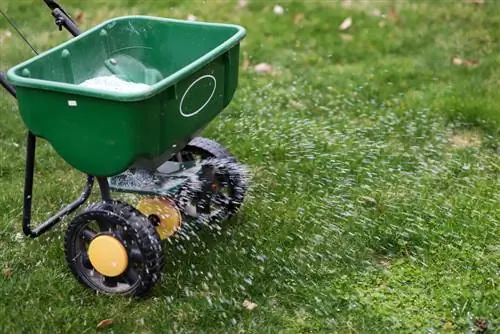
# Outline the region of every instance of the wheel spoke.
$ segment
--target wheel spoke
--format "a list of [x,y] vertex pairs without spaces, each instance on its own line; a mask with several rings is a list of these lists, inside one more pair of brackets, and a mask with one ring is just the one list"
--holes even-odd
[[85,252],[84,251],[81,255],[82,265],[87,269],[93,269],[93,267],[92,263],[91,263],[87,253]]
[[210,212],[210,205],[211,197],[208,192],[209,191],[200,191],[196,196],[195,202],[196,204],[196,211],[199,213],[209,214]]
[[217,173],[215,177],[216,180],[219,187],[220,188],[225,188],[230,187],[231,183],[230,180],[230,176],[219,173]]
[[141,262],[143,258],[141,251],[137,248],[133,248],[130,250],[129,257],[130,261],[135,262]]
[[197,213],[200,214],[210,214],[211,211],[210,206],[210,205],[205,201],[197,203],[196,208]]
[[122,227],[116,226],[114,230],[113,229],[113,234],[119,239],[123,242],[127,243],[128,240],[127,239],[125,235],[125,231],[123,231]]
[[84,241],[89,242],[93,239],[95,238],[96,234],[93,230],[87,227],[81,231],[81,236]]
[[112,227],[110,223],[107,221],[103,219],[99,220],[98,219],[97,223],[99,227],[100,232],[110,232],[112,231]]
[[129,284],[132,285],[139,280],[139,275],[136,270],[132,267],[130,266],[126,272],[124,276],[125,281]]
[[228,206],[230,203],[230,198],[226,194],[219,192],[215,194],[214,193],[213,202],[218,205]]
[[103,283],[108,287],[116,287],[118,283],[118,281],[116,277],[112,277],[104,276],[104,278]]

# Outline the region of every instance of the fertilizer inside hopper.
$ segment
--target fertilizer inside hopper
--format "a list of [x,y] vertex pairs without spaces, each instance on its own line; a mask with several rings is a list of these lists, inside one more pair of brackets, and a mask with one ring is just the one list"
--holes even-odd
[[137,83],[126,81],[121,79],[115,75],[111,75],[107,76],[101,76],[89,79],[81,83],[80,86],[91,88],[101,89],[116,92],[122,92],[126,93],[139,92],[146,90],[151,86],[141,83]]

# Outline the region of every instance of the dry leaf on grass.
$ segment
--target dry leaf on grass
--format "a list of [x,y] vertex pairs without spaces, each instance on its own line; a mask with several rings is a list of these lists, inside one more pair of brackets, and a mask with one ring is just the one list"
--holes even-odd
[[101,321],[97,324],[96,328],[99,329],[104,328],[110,326],[113,322],[113,320],[111,319],[105,319]]
[[390,266],[391,265],[391,261],[388,259],[382,259],[378,262],[382,265],[386,267]]
[[242,304],[243,307],[249,310],[252,310],[257,307],[257,304],[250,301],[251,300],[246,299]]
[[341,7],[347,8],[351,8],[352,6],[352,0],[343,0],[341,4],[343,6]]
[[305,105],[299,102],[294,100],[290,100],[289,103],[289,105],[295,108],[300,109],[304,109],[305,107]]
[[339,29],[342,31],[346,30],[350,28],[352,24],[352,18],[350,17],[348,17],[340,24]]
[[453,330],[454,326],[453,325],[450,321],[446,321],[443,325],[443,330],[447,331],[452,330]]
[[395,7],[391,7],[391,8],[388,14],[387,15],[387,19],[390,21],[394,22],[398,22],[400,20],[400,16]]
[[80,12],[76,15],[75,19],[77,23],[81,23],[83,20],[85,15],[84,12]]
[[376,8],[372,10],[371,15],[374,16],[379,17],[383,14],[382,13],[379,9]]
[[256,72],[261,73],[269,73],[273,71],[273,67],[269,64],[265,63],[258,63],[254,68]]
[[470,3],[480,5],[482,5],[486,2],[483,0],[464,0],[465,3]]
[[5,40],[11,37],[12,35],[12,33],[8,30],[1,30],[0,33],[0,43],[1,43]]
[[279,5],[275,5],[273,9],[274,14],[278,15],[282,15],[284,13],[284,9],[283,7]]
[[237,7],[239,8],[243,8],[247,6],[248,4],[248,0],[238,0],[238,4]]
[[11,268],[9,267],[5,267],[2,271],[2,275],[6,278],[10,278],[11,277],[13,272]]
[[461,130],[454,133],[449,139],[450,145],[454,148],[462,149],[463,148],[477,147],[481,146],[482,142],[481,137],[481,133],[476,130]]
[[304,14],[302,13],[298,13],[294,16],[294,20],[293,21],[295,25],[296,23],[296,25],[302,22],[304,18]]
[[475,319],[475,325],[477,329],[476,333],[480,334],[487,333],[489,325],[489,324],[488,320],[480,318],[476,318],[478,319]]
[[248,69],[250,65],[250,63],[247,53],[243,53],[243,57],[242,68],[244,71],[248,70]]
[[479,61],[477,60],[472,60],[464,59],[460,57],[456,56],[454,56],[451,61],[454,65],[461,66],[465,66],[471,68],[477,67],[479,65]]
[[353,40],[353,36],[349,34],[346,34],[342,33],[341,32],[340,37],[343,41],[351,41]]

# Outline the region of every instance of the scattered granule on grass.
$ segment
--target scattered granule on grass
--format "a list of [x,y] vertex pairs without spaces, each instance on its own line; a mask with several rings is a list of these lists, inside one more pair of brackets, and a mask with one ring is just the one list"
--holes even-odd
[[477,130],[461,130],[454,132],[449,141],[452,147],[456,148],[460,148],[479,147],[481,144],[481,133]]

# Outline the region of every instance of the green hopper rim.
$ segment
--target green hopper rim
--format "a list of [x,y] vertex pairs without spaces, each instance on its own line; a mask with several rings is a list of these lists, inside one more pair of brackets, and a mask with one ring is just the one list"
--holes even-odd
[[[69,40],[11,68],[7,73],[7,78],[16,86],[32,88],[52,91],[77,95],[81,95],[111,100],[118,101],[136,101],[143,100],[155,95],[160,92],[173,85],[223,54],[240,42],[246,35],[246,29],[238,25],[232,24],[189,21],[184,20],[141,15],[131,15],[118,17],[105,21],[98,25]],[[63,49],[77,40],[82,39],[93,32],[102,28],[111,23],[130,19],[142,19],[154,21],[175,22],[192,25],[213,26],[224,27],[236,29],[236,33],[224,42],[206,54],[148,88],[139,92],[111,92],[94,89],[73,84],[23,77],[16,74],[20,69],[27,66],[48,54]]]

